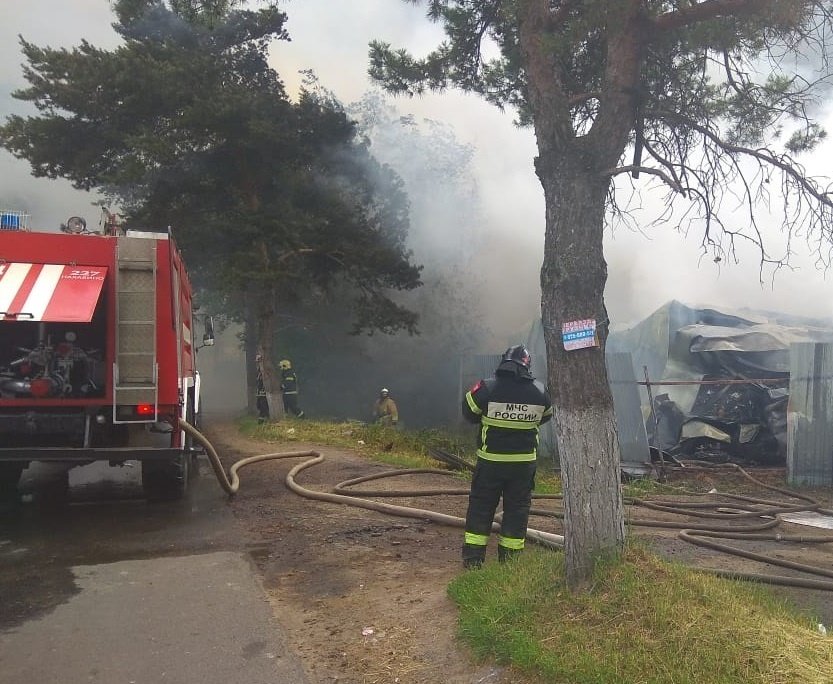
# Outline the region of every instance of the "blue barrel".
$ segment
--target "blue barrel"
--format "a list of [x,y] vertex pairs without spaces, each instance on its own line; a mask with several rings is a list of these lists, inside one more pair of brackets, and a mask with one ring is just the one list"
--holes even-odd
[[21,216],[16,213],[0,213],[0,230],[20,230]]

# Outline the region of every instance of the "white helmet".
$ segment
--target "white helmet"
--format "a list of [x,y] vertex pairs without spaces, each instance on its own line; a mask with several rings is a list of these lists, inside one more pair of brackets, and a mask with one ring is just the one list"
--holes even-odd
[[380,392],[380,394],[386,395],[389,394],[389,390],[386,388],[382,388]]

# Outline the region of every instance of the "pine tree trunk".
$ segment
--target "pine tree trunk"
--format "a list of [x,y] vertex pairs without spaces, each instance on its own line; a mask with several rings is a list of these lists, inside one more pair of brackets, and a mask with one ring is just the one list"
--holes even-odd
[[[520,46],[527,83],[527,101],[532,113],[539,153],[535,168],[544,189],[546,205],[546,231],[544,261],[541,273],[543,322],[546,340],[549,382],[555,409],[555,427],[560,449],[564,494],[567,580],[572,590],[582,587],[590,577],[596,557],[619,555],[624,545],[624,517],[620,485],[620,459],[611,392],[607,381],[604,351],[607,334],[607,318],[603,298],[607,275],[603,251],[606,200],[611,184],[610,170],[618,165],[635,125],[640,68],[643,61],[644,2],[596,3],[605,10],[608,33],[606,63],[600,94],[586,93],[588,99],[598,99],[599,106],[590,130],[576,130],[569,97],[559,76],[564,68],[551,44],[552,4],[546,0],[525,0],[517,4]],[[561,336],[563,323],[594,318],[598,324],[598,348],[565,351]]]
[[[607,179],[578,155],[566,155],[548,167],[538,158],[537,170],[545,190],[546,208],[546,232],[544,261],[541,274],[542,296],[542,318],[547,346],[548,379],[555,410],[555,427],[558,440],[564,489],[566,566],[568,587],[579,590],[590,578],[595,560],[600,556],[619,556],[624,545],[624,520],[619,478],[620,459],[612,399],[607,379],[604,350],[607,333],[607,318],[603,298],[607,274],[603,253],[603,233]],[[599,347],[565,351],[562,339],[562,323],[595,318]]]
[[245,304],[245,316],[244,345],[246,365],[247,408],[249,415],[257,415],[257,364],[256,360],[257,350],[257,328],[255,311],[249,297],[247,297]]
[[275,312],[272,303],[274,299],[271,292],[262,295],[259,304],[256,324],[257,332],[256,339],[257,351],[262,357],[262,364],[264,383],[270,412],[270,416],[273,421],[281,421],[284,416],[284,409],[280,387],[280,374],[276,369],[274,360]]

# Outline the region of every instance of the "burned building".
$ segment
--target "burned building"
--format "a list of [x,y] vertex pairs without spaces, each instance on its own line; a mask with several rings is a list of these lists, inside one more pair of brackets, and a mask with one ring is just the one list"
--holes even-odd
[[[790,383],[796,349],[811,343],[833,343],[833,321],[809,319],[782,313],[751,311],[731,312],[712,307],[694,307],[672,300],[637,324],[625,329],[611,329],[606,348],[606,358],[616,414],[623,469],[633,474],[645,473],[651,450],[681,459],[783,466],[790,447],[787,436]],[[526,338],[536,378],[546,378],[546,351],[541,321],[534,321]],[[464,358],[461,367],[461,390],[473,378],[491,374],[498,355],[481,355]],[[541,454],[557,459],[558,447],[551,422],[541,428]]]
[[606,353],[630,353],[636,379],[642,382],[640,393],[647,434],[650,444],[674,456],[713,462],[734,461],[748,464],[783,465],[787,451],[787,417],[792,344],[833,341],[833,327],[829,322],[796,317],[781,313],[746,311],[732,313],[705,307],[691,307],[673,300],[632,328],[610,332]]

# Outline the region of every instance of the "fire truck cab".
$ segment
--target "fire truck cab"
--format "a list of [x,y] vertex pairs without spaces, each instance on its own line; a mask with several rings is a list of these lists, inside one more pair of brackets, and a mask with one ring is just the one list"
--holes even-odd
[[[197,368],[191,285],[182,258],[169,232],[106,230],[89,233],[82,219],[70,219],[59,234],[29,231],[25,213],[0,211],[0,497],[14,497],[21,472],[33,461],[61,462],[68,467],[102,460],[118,466],[130,461],[141,461],[143,487],[148,500],[177,499],[184,494],[195,464],[196,450],[178,423],[181,418],[195,425],[200,409],[200,382]],[[213,343],[213,333],[207,328],[202,345]]]

